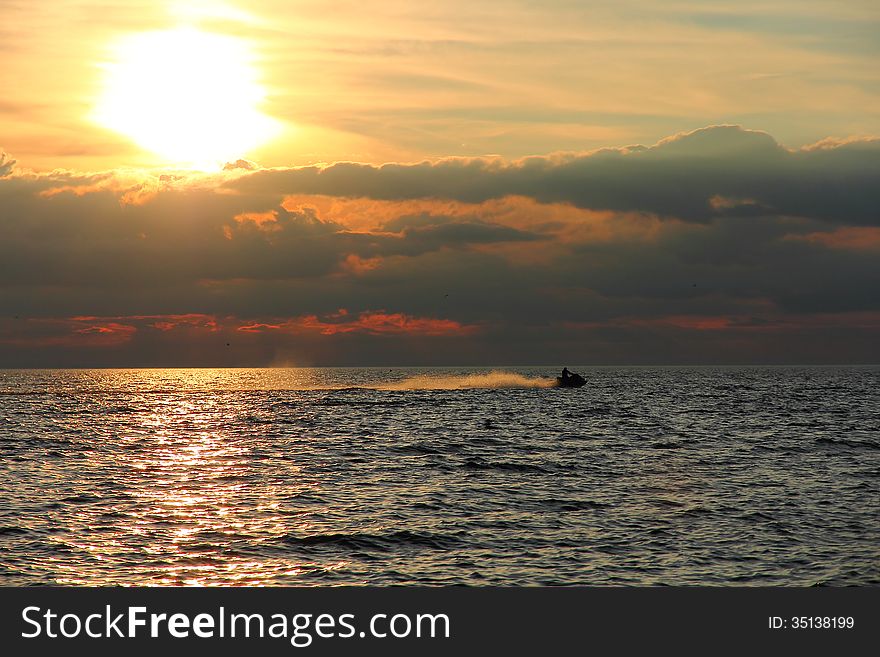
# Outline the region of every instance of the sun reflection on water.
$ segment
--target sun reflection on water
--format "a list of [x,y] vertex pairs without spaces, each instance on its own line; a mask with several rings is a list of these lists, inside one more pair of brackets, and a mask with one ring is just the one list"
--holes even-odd
[[[283,577],[296,578],[312,570],[341,568],[345,562],[325,564],[299,562],[284,554],[254,558],[252,554],[261,543],[272,544],[298,526],[295,516],[284,512],[282,500],[290,489],[298,489],[296,478],[286,480],[286,490],[258,478],[265,467],[253,446],[253,435],[231,432],[229,419],[239,413],[231,399],[208,392],[219,373],[213,370],[189,370],[183,389],[201,391],[194,395],[173,393],[141,397],[136,422],[126,421],[127,433],[103,437],[116,443],[89,453],[89,467],[114,471],[114,497],[121,501],[97,517],[87,508],[75,511],[67,520],[77,526],[90,526],[91,532],[77,532],[77,540],[66,540],[65,548],[85,552],[95,561],[115,560],[127,566],[112,575],[103,570],[66,566],[64,559],[54,563],[59,584],[218,585],[262,585]],[[297,467],[286,464],[286,474],[295,473]]]

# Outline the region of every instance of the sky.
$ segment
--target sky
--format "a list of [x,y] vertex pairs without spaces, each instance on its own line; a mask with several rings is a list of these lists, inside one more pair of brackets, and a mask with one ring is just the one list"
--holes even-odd
[[878,363],[880,351],[880,8],[876,2],[643,2],[503,1],[424,3],[401,2],[112,2],[0,0],[0,349],[0,367],[364,365]]

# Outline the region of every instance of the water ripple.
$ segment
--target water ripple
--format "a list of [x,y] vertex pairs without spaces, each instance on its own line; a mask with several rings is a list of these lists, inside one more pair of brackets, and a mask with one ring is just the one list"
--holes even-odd
[[828,368],[594,368],[582,390],[554,390],[549,368],[518,368],[508,371],[381,369],[3,371],[0,377],[0,584],[181,585],[463,584],[479,585],[586,584],[831,585],[880,584],[880,369]]

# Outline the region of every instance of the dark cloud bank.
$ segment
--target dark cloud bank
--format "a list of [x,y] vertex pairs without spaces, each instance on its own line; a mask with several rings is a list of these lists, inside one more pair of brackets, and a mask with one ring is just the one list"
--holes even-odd
[[370,364],[878,362],[880,353],[880,141],[829,142],[793,152],[763,133],[720,125],[671,138],[656,145],[509,161],[452,159],[430,164],[370,166],[342,163],[323,168],[271,169],[236,166],[216,176],[30,174],[5,156],[0,161],[0,366]]
[[379,167],[341,162],[330,167],[262,171],[238,180],[233,186],[253,192],[279,192],[361,196],[378,199],[449,198],[473,203],[512,194],[528,196],[540,202],[568,202],[578,207],[647,212],[688,221],[709,221],[712,217],[748,213],[775,213],[857,225],[880,224],[880,189],[877,184],[880,173],[880,140],[865,140],[842,143],[827,142],[810,149],[793,152],[782,147],[767,133],[744,130],[736,126],[715,126],[665,140],[654,146],[608,149],[581,156],[535,157],[513,163],[457,159],[413,165],[389,164]]

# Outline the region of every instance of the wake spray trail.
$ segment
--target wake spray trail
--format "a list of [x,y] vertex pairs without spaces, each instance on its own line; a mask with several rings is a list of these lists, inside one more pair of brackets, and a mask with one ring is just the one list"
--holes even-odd
[[545,388],[556,387],[557,383],[555,379],[549,378],[529,377],[513,372],[493,371],[488,373],[472,374],[453,376],[417,376],[393,383],[378,385],[375,389],[386,390],[438,390],[512,388]]

